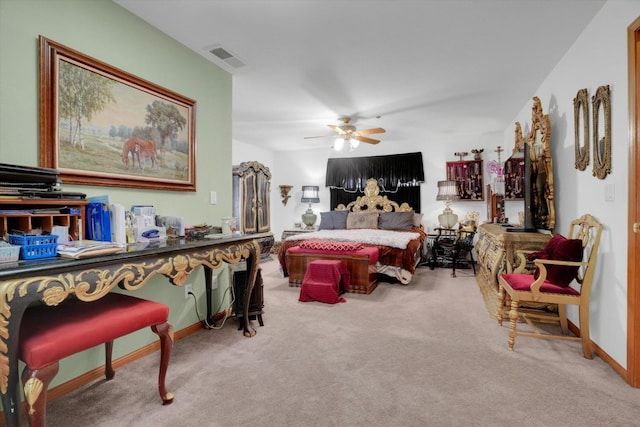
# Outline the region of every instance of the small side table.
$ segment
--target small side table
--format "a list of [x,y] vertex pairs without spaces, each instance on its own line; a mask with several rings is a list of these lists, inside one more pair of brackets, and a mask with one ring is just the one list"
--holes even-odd
[[281,236],[281,241],[283,241],[287,238],[294,235],[312,232],[317,231],[314,229],[310,230],[302,229],[294,229],[290,230],[284,230]]

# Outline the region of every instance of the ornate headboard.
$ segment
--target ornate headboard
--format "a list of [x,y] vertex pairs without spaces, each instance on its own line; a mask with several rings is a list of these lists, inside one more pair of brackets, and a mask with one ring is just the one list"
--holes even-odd
[[389,200],[387,196],[383,196],[379,195],[380,190],[376,179],[372,178],[368,178],[364,192],[365,196],[360,196],[354,201],[345,206],[344,204],[339,204],[335,210],[346,210],[356,212],[402,212],[413,211],[414,209],[406,203],[399,204],[396,202]]

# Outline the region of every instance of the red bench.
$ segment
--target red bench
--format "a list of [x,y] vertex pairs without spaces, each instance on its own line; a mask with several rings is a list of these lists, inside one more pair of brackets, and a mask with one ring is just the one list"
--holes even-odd
[[168,322],[168,309],[166,305],[121,294],[110,293],[99,300],[89,303],[74,299],[68,300],[57,306],[39,306],[27,309],[22,320],[19,339],[19,357],[26,365],[22,373],[22,379],[25,396],[28,406],[28,417],[30,426],[44,426],[46,415],[46,397],[48,385],[57,373],[60,359],[85,350],[100,344],[105,344],[105,376],[109,381],[115,374],[112,364],[112,356],[113,340],[148,326],[160,337],[161,349],[161,360],[158,384],[160,396],[164,404],[170,404],[173,400],[173,394],[167,391],[165,385],[165,378],[173,342],[173,328]]

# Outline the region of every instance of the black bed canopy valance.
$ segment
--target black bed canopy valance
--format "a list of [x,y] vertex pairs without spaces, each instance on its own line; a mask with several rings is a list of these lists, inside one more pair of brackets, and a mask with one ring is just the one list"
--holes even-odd
[[391,155],[349,158],[328,158],[325,185],[331,188],[339,188],[348,191],[361,191],[366,184],[367,179],[374,178],[378,180],[379,184],[386,192],[394,192],[398,187],[407,186],[416,186],[425,181],[422,157],[422,152]]
[[420,183],[424,182],[424,172],[422,158],[422,153],[407,153],[405,154],[351,158],[336,158],[328,159],[325,185],[330,188],[331,199],[330,204],[332,210],[339,204],[347,204],[362,195],[368,179],[375,178],[378,182],[382,195],[388,194],[390,199],[399,202],[406,202],[420,213]]

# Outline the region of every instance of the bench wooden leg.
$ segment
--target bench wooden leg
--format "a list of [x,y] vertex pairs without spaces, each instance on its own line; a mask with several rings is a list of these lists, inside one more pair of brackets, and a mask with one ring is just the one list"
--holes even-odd
[[112,362],[113,341],[109,341],[105,343],[105,376],[107,380],[113,379],[115,375],[115,370],[113,369]]
[[173,402],[174,395],[166,390],[165,379],[173,343],[174,339],[173,328],[167,321],[166,323],[151,326],[152,331],[158,335],[160,339],[161,349],[161,356],[159,376],[158,383],[160,396],[164,406]]
[[46,414],[47,390],[50,383],[57,373],[59,368],[58,361],[40,369],[32,370],[27,366],[23,369],[22,376],[23,389],[28,406],[28,422],[31,427],[44,427],[46,424]]

